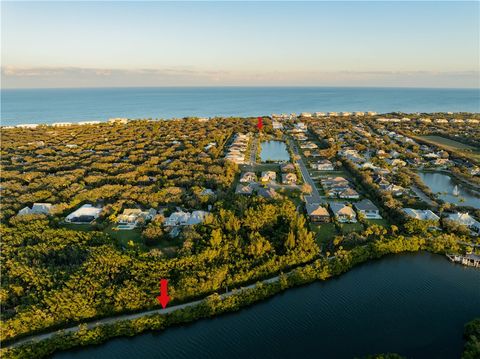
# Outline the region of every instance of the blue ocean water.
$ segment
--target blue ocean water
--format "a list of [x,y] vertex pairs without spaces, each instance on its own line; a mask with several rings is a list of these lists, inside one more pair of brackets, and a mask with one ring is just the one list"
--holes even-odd
[[113,117],[142,118],[165,118],[195,116],[246,116],[267,115],[271,113],[346,111],[374,111],[381,113],[397,111],[408,112],[462,111],[471,112],[480,112],[480,89],[433,89],[385,88],[290,87],[197,87],[193,88],[99,88],[77,89],[10,89],[1,91],[1,125],[14,125],[22,123],[48,123],[65,121],[72,122],[84,120],[106,120]]

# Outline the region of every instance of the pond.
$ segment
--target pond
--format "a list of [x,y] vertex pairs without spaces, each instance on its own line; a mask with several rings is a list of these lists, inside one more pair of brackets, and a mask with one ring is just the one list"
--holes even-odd
[[410,358],[460,358],[463,342],[462,336],[464,323],[480,316],[480,270],[450,263],[445,257],[422,252],[388,257],[362,265],[337,278],[291,289],[266,301],[255,304],[240,311],[182,326],[168,328],[164,332],[148,333],[131,338],[117,338],[99,346],[85,348],[56,354],[55,359],[101,359],[206,358],[351,358],[376,353],[395,352]]
[[[480,208],[480,196],[471,191],[459,182],[450,176],[446,174],[438,172],[418,172],[419,175],[423,182],[431,189],[433,193],[438,193],[439,198],[446,202],[452,203],[458,205],[470,206],[476,208]],[[458,197],[453,194],[456,185],[459,191]]]
[[262,162],[273,161],[278,162],[285,161],[289,161],[290,157],[285,143],[281,141],[276,141],[273,140],[261,142],[261,151],[260,156]]

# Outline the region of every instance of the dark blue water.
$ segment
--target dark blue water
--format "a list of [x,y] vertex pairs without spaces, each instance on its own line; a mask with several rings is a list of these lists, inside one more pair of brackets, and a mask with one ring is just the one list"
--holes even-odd
[[66,121],[95,120],[105,120],[112,117],[145,118],[164,118],[194,116],[249,116],[308,111],[375,111],[380,113],[396,111],[411,112],[457,111],[480,112],[480,89],[415,89],[393,88],[349,88],[239,87],[228,87],[210,88],[126,88],[74,89],[37,89],[1,90],[1,116],[3,125],[13,125],[23,123],[46,123]]
[[462,335],[464,323],[480,315],[480,270],[452,264],[443,256],[421,253],[393,256],[358,267],[336,279],[289,290],[268,300],[237,312],[179,327],[169,328],[163,332],[143,334],[133,338],[117,338],[102,345],[56,354],[55,359],[166,358],[184,359],[219,358],[348,358],[383,352],[397,352],[409,358],[459,358],[462,350]]

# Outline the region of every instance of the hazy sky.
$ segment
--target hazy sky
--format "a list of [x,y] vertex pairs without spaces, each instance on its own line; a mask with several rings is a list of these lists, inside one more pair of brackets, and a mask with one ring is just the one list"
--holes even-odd
[[364,86],[451,87],[480,87],[479,68],[479,2],[383,2],[121,2],[2,2],[2,87],[161,86],[216,85],[285,85]]

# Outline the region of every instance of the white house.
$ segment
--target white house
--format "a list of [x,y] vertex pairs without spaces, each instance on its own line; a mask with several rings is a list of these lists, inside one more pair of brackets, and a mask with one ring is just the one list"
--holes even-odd
[[403,208],[403,212],[409,217],[415,219],[425,221],[423,220],[438,221],[439,217],[434,213],[430,210],[420,210],[409,208]]
[[34,203],[32,207],[33,208],[25,207],[18,212],[18,215],[40,214],[50,214],[53,208],[53,205],[49,203]]
[[479,233],[480,233],[480,223],[467,213],[463,213],[457,212],[458,213],[450,214],[448,215],[447,219],[458,224],[463,225],[467,227],[474,232]]
[[86,223],[90,223],[94,221],[94,220],[98,218],[103,209],[102,207],[95,207],[90,204],[85,204],[67,216],[65,219],[66,222],[71,223],[79,224]]
[[155,209],[151,208],[151,209],[147,211],[143,211],[140,209],[125,209],[121,215],[119,215],[117,219],[118,229],[132,229],[136,227],[144,221],[151,220],[155,216],[157,212]]

